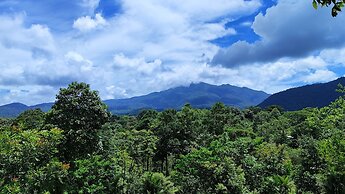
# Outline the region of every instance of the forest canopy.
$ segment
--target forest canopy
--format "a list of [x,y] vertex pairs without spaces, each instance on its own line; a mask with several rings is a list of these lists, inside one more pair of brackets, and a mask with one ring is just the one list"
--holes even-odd
[[342,96],[325,108],[309,108],[292,112],[286,112],[275,106],[264,109],[250,107],[242,110],[217,103],[210,109],[196,109],[187,104],[180,110],[169,109],[159,112],[152,110],[144,110],[136,116],[123,116],[111,115],[101,101],[97,92],[92,90],[88,84],[74,82],[67,88],[61,89],[52,110],[47,113],[37,110],[29,110],[14,119],[0,119],[0,193],[167,193],[320,193],[345,193],[345,100]]

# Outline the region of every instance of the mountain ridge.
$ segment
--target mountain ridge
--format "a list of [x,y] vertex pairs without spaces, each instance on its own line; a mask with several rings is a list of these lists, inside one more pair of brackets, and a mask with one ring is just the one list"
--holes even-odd
[[339,97],[343,95],[343,94],[336,92],[339,84],[345,85],[345,77],[341,77],[337,79],[329,82],[323,83],[318,83],[292,88],[273,94],[258,105],[260,108],[265,108],[271,105],[276,105],[280,106],[285,109],[283,110],[290,111],[300,110],[308,107],[315,108],[320,108],[329,105],[333,101]]
[[[108,106],[109,111],[115,114],[134,114],[143,109],[149,109],[162,110],[170,108],[175,109],[179,109],[187,103],[191,104],[194,108],[208,108],[217,102],[222,102],[227,105],[243,108],[256,105],[265,99],[270,95],[262,91],[258,91],[243,87],[239,87],[228,84],[219,85],[219,86],[202,82],[198,83],[192,83],[188,86],[180,86],[157,92],[153,92],[145,95],[122,99],[110,99],[102,101]],[[14,117],[26,110],[39,108],[43,111],[48,111],[54,103],[43,103],[30,106],[20,103],[12,103],[0,106],[0,117]]]

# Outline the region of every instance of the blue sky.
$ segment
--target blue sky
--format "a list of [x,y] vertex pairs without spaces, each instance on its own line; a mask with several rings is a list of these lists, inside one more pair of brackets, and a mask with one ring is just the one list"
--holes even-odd
[[345,74],[345,51],[345,14],[340,13],[335,19],[331,17],[329,8],[314,10],[311,5],[312,1],[290,0],[167,0],[51,0],[39,1],[35,0],[0,0],[0,68],[0,104],[19,102],[30,104],[53,101],[60,87],[66,87],[71,81],[83,81],[89,83],[93,89],[98,90],[103,99],[132,97],[191,83],[204,82],[215,84],[229,84],[247,87],[272,93],[292,87],[319,82],[327,82]]

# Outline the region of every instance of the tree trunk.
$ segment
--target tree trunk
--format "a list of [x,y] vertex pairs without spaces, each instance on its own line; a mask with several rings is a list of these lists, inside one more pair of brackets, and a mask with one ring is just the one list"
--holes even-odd
[[164,158],[166,158],[165,162],[166,168],[166,176],[169,176],[169,172],[168,161],[168,155]]

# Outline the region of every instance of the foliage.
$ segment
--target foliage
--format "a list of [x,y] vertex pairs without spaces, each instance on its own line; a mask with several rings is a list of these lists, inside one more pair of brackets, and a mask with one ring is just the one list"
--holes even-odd
[[51,159],[53,160],[49,161],[46,165],[34,170],[30,170],[28,173],[26,177],[27,181],[25,185],[26,185],[25,192],[30,193],[62,193],[66,191],[67,191],[68,185],[68,178],[70,166],[70,164],[66,163],[59,162],[57,159]]
[[38,109],[33,109],[35,110],[29,110],[25,111],[18,116],[13,122],[13,126],[14,125],[24,130],[35,129],[40,129],[43,127],[44,123],[44,118],[45,114],[42,110]]
[[57,147],[60,143],[62,139],[62,131],[56,128],[54,128],[48,131],[46,130],[29,130],[23,131],[16,128],[8,128],[0,130],[0,179],[1,177],[0,187],[6,188],[12,185],[24,185],[29,181],[27,176],[29,172],[43,166],[56,156],[58,152]]
[[115,159],[102,158],[102,156],[97,155],[84,159],[75,161],[75,170],[72,175],[73,185],[72,193],[123,193],[124,189],[122,173],[121,167],[116,163]]
[[318,7],[318,5],[324,6],[328,6],[332,5],[333,6],[332,9],[332,16],[335,17],[339,14],[337,13],[340,12],[342,8],[343,8],[345,4],[345,0],[313,0],[313,6],[316,10]]
[[152,159],[156,151],[156,145],[158,138],[154,136],[152,131],[142,130],[139,131],[135,130],[120,130],[116,132],[111,141],[111,147],[112,153],[125,151],[136,163],[144,167],[148,172],[152,163]]
[[243,193],[245,190],[245,180],[243,171],[239,165],[238,167],[230,157],[220,157],[215,154],[212,151],[205,148],[201,148],[200,150],[196,150],[185,156],[177,163],[176,168],[175,180],[181,185],[183,193],[195,193],[199,192],[204,193]]
[[96,91],[90,90],[89,84],[73,82],[66,88],[62,88],[56,97],[56,101],[51,110],[47,115],[47,123],[53,124],[64,130],[65,141],[63,143],[60,150],[62,155],[65,160],[70,160],[82,157],[98,149],[99,138],[98,137],[97,132],[106,121],[108,120],[109,116],[106,106],[101,100]]
[[110,116],[95,91],[91,91],[88,85],[83,83],[73,83],[66,89],[61,89],[52,111],[46,114],[38,110],[27,111],[14,120],[0,119],[0,193],[151,193],[316,193],[345,193],[345,187],[345,100],[342,96],[324,108],[310,108],[299,111],[285,112],[277,106],[272,106],[266,109],[252,107],[242,110],[226,106],[220,103],[215,104],[211,109],[196,109],[187,104],[179,111],[170,109],[160,112],[149,110],[142,111],[138,116]]
[[174,183],[172,182],[161,173],[145,172],[143,175],[142,180],[142,184],[141,189],[142,187],[142,193],[147,194],[173,194],[177,192],[178,190],[175,186],[174,188]]

